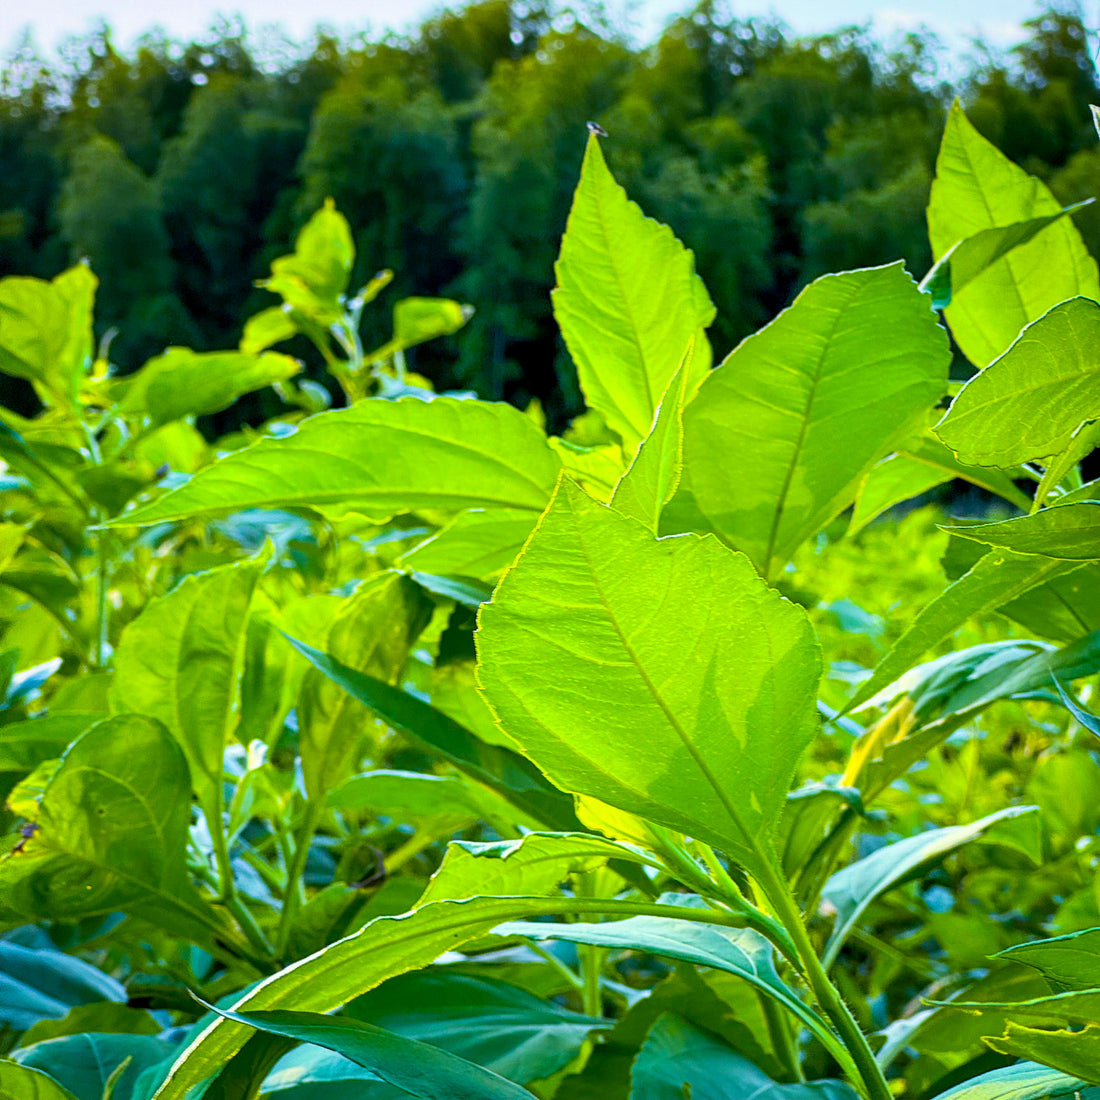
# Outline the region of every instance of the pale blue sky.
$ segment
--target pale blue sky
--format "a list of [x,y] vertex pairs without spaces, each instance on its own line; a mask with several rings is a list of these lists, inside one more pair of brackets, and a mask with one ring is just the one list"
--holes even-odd
[[[23,29],[30,26],[39,47],[51,53],[66,36],[86,31],[102,16],[115,28],[118,43],[126,47],[141,33],[158,24],[176,37],[188,39],[205,30],[218,12],[242,14],[250,27],[278,23],[295,38],[307,37],[317,22],[348,30],[389,28],[404,29],[443,5],[436,0],[265,0],[32,0],[30,4],[14,0],[0,0],[0,51],[6,53]],[[962,44],[977,33],[999,45],[1009,45],[1018,39],[1020,22],[1040,10],[1035,0],[806,0],[751,0],[734,5],[739,15],[776,13],[796,31],[810,33],[871,19],[882,33],[917,27],[922,22],[955,44]],[[640,36],[648,37],[656,33],[669,16],[687,8],[691,0],[610,0],[608,7],[614,12],[629,11]]]

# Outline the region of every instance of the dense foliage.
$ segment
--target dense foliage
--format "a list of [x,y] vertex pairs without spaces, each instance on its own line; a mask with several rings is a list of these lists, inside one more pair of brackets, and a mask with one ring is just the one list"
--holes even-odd
[[[427,349],[416,366],[443,387],[464,387],[523,406],[537,396],[558,428],[584,407],[570,359],[562,347],[548,304],[556,242],[564,228],[587,119],[597,119],[614,137],[609,156],[618,176],[647,212],[668,224],[695,254],[698,268],[721,308],[711,334],[721,354],[789,303],[803,284],[824,273],[905,258],[918,271],[931,262],[922,213],[951,82],[959,89],[977,128],[1068,202],[1090,191],[1100,157],[1087,138],[1087,104],[1100,96],[1080,16],[1052,12],[1027,25],[1025,41],[1013,54],[952,61],[930,36],[910,36],[887,46],[852,28],[814,39],[796,39],[768,21],[739,19],[711,0],[673,22],[655,44],[633,47],[593,8],[583,21],[535,0],[490,0],[429,20],[415,35],[345,43],[323,36],[306,56],[227,27],[192,45],[149,39],[132,58],[116,52],[107,35],[71,47],[64,63],[45,65],[29,54],[8,60],[0,108],[0,273],[51,277],[84,256],[101,276],[96,334],[118,327],[111,358],[131,370],[168,342],[210,351],[238,342],[241,320],[266,303],[253,284],[328,196],[356,228],[358,283],[382,266],[396,270],[398,293],[443,295],[474,304],[477,315],[460,340]],[[1100,249],[1100,215],[1086,213],[1080,223],[1091,247]],[[321,363],[301,344],[294,349],[322,379]],[[386,331],[368,318],[367,337],[380,344]],[[269,400],[252,417],[277,411]]]
[[[41,415],[0,412],[4,521],[0,528],[0,780],[6,790],[0,863],[0,1096],[14,1100],[182,1100],[187,1097],[713,1100],[1027,1100],[1100,1098],[1100,758],[1095,700],[1100,661],[1100,486],[1081,472],[1100,439],[1100,276],[1069,210],[979,134],[956,103],[948,115],[927,213],[934,264],[918,286],[900,262],[824,275],[716,366],[707,333],[718,313],[686,247],[626,197],[590,134],[555,272],[552,306],[588,408],[562,436],[548,435],[539,410],[440,393],[406,367],[405,349],[460,329],[470,314],[449,298],[401,298],[390,335],[368,352],[362,328],[390,273],[358,286],[350,226],[331,203],[320,206],[263,284],[282,301],[247,318],[237,350],[206,352],[175,346],[121,376],[92,338],[96,281],[89,268],[0,280],[0,369],[34,387]],[[873,523],[885,510],[956,478],[999,501],[981,520],[915,513],[899,526]],[[292,411],[208,446],[193,421],[272,385]],[[277,347],[309,341],[349,405],[333,411]],[[953,353],[937,310],[977,373],[963,386],[948,378]]]

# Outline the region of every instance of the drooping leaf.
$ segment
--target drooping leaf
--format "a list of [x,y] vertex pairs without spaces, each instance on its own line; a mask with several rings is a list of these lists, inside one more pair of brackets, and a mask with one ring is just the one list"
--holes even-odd
[[900,264],[824,276],[803,290],[793,305],[762,330],[742,342],[705,381],[683,415],[685,469],[679,488],[663,517],[662,530],[710,530],[749,555],[766,577],[785,564],[797,546],[854,501],[861,481],[875,463],[916,430],[945,391],[950,356],[945,335],[924,297]]
[[[1029,242],[1013,249],[954,294],[945,314],[960,348],[977,367],[985,367],[1007,349],[1022,329],[1057,304],[1075,296],[1100,297],[1097,268],[1070,218],[1058,218]],[[938,158],[928,211],[929,234],[934,257],[938,260],[958,242],[986,230],[1062,213],[1062,207],[1043,183],[1017,166],[977,132],[956,102],[950,112]]]
[[347,1014],[401,1036],[436,1046],[522,1085],[547,1078],[572,1061],[591,1032],[609,1029],[613,1022],[573,1012],[502,981],[452,972],[439,967],[394,978],[349,1004]]
[[1072,988],[1100,988],[1100,927],[1042,940],[1019,944],[1000,952],[997,957],[1032,967],[1056,985]]
[[990,1047],[1000,1053],[1032,1060],[1093,1085],[1100,1085],[1100,1025],[1092,1023],[1080,1031],[1048,1031],[1022,1026],[1010,1021],[1007,1025],[1003,1036],[984,1040]]
[[529,509],[493,508],[468,510],[460,513],[446,526],[402,556],[398,564],[413,571],[443,576],[459,576],[477,578],[496,577],[518,555],[537,518]]
[[263,559],[255,559],[188,576],[166,596],[150,601],[140,615],[127,626],[115,654],[115,676],[110,695],[114,712],[141,714],[157,719],[171,732],[187,758],[192,780],[204,806],[211,809],[220,797],[225,747],[234,734],[238,718],[238,702],[248,619],[253,593],[264,564]]
[[[649,434],[655,411],[672,378],[690,339],[711,323],[717,312],[694,268],[694,255],[682,246],[669,228],[647,218],[616,182],[607,167],[598,140],[591,137],[555,270],[558,284],[552,295],[554,313],[574,362],[588,406],[597,411],[630,449]],[[697,354],[693,368],[696,380],[707,370],[706,357]]]
[[1073,716],[1082,726],[1100,737],[1100,718],[1085,710],[1078,702],[1062,685],[1057,675],[1053,676],[1055,685],[1063,703]]
[[766,586],[744,556],[732,553],[715,539],[686,536],[656,540],[642,525],[596,503],[565,480],[524,551],[480,613],[477,640],[482,687],[505,732],[555,784],[714,843],[748,867],[762,866],[800,755],[817,727],[815,693],[820,667],[817,646],[805,614]]
[[191,481],[151,504],[114,521],[115,525],[149,524],[207,513],[249,508],[351,506],[378,518],[423,508],[456,510],[500,506],[541,510],[549,498],[560,465],[533,421],[509,405],[440,397],[428,402],[414,398],[361,400],[352,407],[311,416],[289,437],[263,439],[243,451],[233,453],[194,476]]
[[989,523],[983,523],[962,527],[945,527],[950,533],[1022,554],[1037,554],[1046,557],[1072,561],[1086,561],[1100,559],[1100,501],[1083,501],[1043,509],[1030,515]]
[[[921,868],[980,838],[988,842],[997,842],[996,829],[1001,826],[1027,815],[1037,831],[1039,824],[1038,809],[1034,807],[1010,807],[967,825],[928,830],[881,848],[835,873],[825,885],[821,897],[836,911],[836,922],[823,956],[826,967],[835,961],[843,944],[862,914],[874,899],[892,887],[905,881]],[[1020,841],[1010,832],[1005,839],[1015,848]],[[1038,855],[1038,832],[1032,846],[1034,856]]]
[[934,431],[961,461],[972,465],[1008,468],[1028,461],[1053,459],[1070,446],[1083,422],[1100,417],[1100,303],[1081,296],[1065,301],[1033,320],[1004,354],[964,386]]
[[377,1076],[414,1096],[430,1100],[443,1096],[457,1100],[529,1100],[530,1092],[494,1073],[431,1045],[399,1036],[378,1027],[351,1018],[325,1016],[318,1012],[278,1011],[224,1012],[225,1017],[272,1034],[332,1049],[373,1071]]

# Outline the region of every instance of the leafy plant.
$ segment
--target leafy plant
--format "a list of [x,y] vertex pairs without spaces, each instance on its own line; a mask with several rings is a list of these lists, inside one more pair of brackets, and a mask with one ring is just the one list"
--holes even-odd
[[[533,413],[431,390],[401,373],[401,347],[461,322],[459,307],[405,305],[389,345],[365,355],[357,341],[359,313],[383,279],[346,301],[351,236],[331,206],[318,213],[266,283],[284,302],[249,322],[234,372],[296,368],[266,347],[298,334],[320,347],[350,406],[274,422],[258,439],[100,502],[74,471],[136,461],[136,445],[166,428],[193,439],[200,369],[179,397],[151,399],[164,366],[118,381],[89,352],[42,351],[58,317],[85,334],[91,291],[69,308],[71,275],[34,291],[53,311],[0,326],[0,343],[48,406],[39,418],[10,426],[9,641],[25,636],[0,734],[12,835],[0,865],[0,914],[15,961],[72,959],[80,988],[8,1015],[12,1048],[0,1067],[4,1093],[57,1098],[309,1095],[555,1097],[967,1098],[1100,1096],[1097,1032],[1100,909],[1094,885],[1100,791],[1089,705],[1100,664],[1098,489],[1082,472],[1096,439],[1094,314],[1100,283],[1066,210],[975,132],[957,107],[950,115],[929,215],[937,266],[920,287],[899,264],[824,276],[714,368],[705,330],[716,314],[684,247],[628,200],[591,137],[560,258],[554,310],[591,407],[562,438],[549,438]],[[920,528],[871,524],[887,508],[956,478],[1001,498],[987,516]],[[950,345],[934,303],[979,373],[954,393]],[[89,503],[61,553],[58,494]],[[110,975],[90,1010],[86,959]],[[40,606],[58,622],[43,637]]]

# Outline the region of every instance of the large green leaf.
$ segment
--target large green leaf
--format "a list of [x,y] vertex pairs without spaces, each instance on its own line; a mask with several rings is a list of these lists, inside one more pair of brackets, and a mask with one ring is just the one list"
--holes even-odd
[[961,461],[973,465],[1007,468],[1035,460],[1050,460],[1071,445],[1075,433],[1085,421],[1100,418],[1100,303],[1081,297],[1062,302],[1030,324],[1002,356],[964,386],[935,430]]
[[[329,630],[326,647],[336,661],[393,685],[400,679],[412,645],[429,621],[434,606],[417,583],[397,572],[384,572],[368,578],[345,603]],[[303,680],[297,706],[301,758],[306,791],[311,798],[320,798],[334,789],[356,770],[363,736],[370,728],[370,711],[317,668],[311,668]]]
[[[630,449],[649,434],[655,412],[678,366],[690,339],[711,323],[716,311],[694,268],[694,256],[679,243],[670,229],[648,218],[615,181],[607,167],[598,141],[591,137],[555,270],[558,284],[552,295],[555,316],[574,362],[588,406],[597,411]],[[697,353],[693,369],[696,379],[706,372],[707,357]]]
[[857,1100],[858,1095],[849,1086],[838,1081],[819,1081],[812,1083],[778,1084],[754,1064],[709,1033],[671,1013],[659,1017],[649,1032],[632,1065],[630,1100],[678,1100],[686,1096],[694,1100],[729,1100],[733,1096],[763,1100]]
[[1086,561],[1100,559],[1100,501],[1082,501],[1043,509],[1030,515],[997,522],[946,528],[952,534],[1024,554],[1037,554],[1046,557],[1072,561]]
[[72,744],[42,795],[33,833],[0,859],[0,923],[10,926],[41,919],[69,920],[121,911],[163,922],[202,940],[207,929],[220,927],[188,882],[185,855],[190,818],[191,786],[185,757],[177,744],[156,719],[137,715],[120,715],[99,723]]
[[663,516],[662,530],[710,530],[749,555],[766,577],[785,564],[797,546],[854,501],[864,474],[903,439],[918,430],[929,410],[946,391],[950,355],[946,336],[924,297],[900,264],[824,276],[803,290],[793,305],[762,330],[744,341],[704,382],[683,416],[685,468],[679,489]]
[[30,381],[45,404],[76,405],[79,382],[93,357],[92,307],[98,281],[86,265],[79,264],[48,282],[36,278],[12,277],[0,280],[0,371]]
[[173,347],[146,363],[140,371],[124,380],[123,389],[118,408],[124,414],[148,418],[151,426],[162,425],[189,415],[202,415],[220,411],[244,394],[292,377],[301,369],[301,363],[287,356],[273,353],[254,355],[234,351],[198,353],[183,347]]
[[492,1072],[429,1044],[411,1040],[358,1020],[300,1011],[254,1011],[244,1014],[225,1012],[225,1017],[271,1034],[314,1044],[336,1051],[371,1070],[380,1078],[414,1096],[430,1100],[446,1097],[450,1100],[529,1100],[531,1094],[519,1086]]
[[1083,1083],[1080,1079],[1031,1062],[1023,1062],[984,1074],[936,1096],[934,1100],[1097,1100],[1100,1094],[1097,1090],[1079,1091]]
[[1036,1061],[1067,1075],[1075,1076],[1091,1084],[1100,1085],[1100,1025],[1091,1023],[1080,1031],[1048,1031],[1021,1026],[1009,1021],[1003,1036],[984,1040],[990,1047],[1000,1053]]
[[40,1070],[22,1066],[5,1058],[0,1058],[0,1100],[76,1100],[73,1094],[56,1081],[53,1077]]
[[350,1004],[346,1014],[410,1039],[425,1042],[476,1063],[521,1085],[552,1076],[574,1058],[591,1032],[611,1028],[612,1021],[586,1016],[537,997],[503,981],[451,972],[441,967],[396,977]]
[[517,556],[533,527],[537,517],[529,509],[494,508],[490,509],[474,509],[461,512],[446,526],[402,556],[398,564],[413,571],[434,575],[491,578],[502,572]]
[[164,597],[150,601],[140,615],[126,627],[115,655],[115,676],[110,695],[113,711],[148,715],[161,721],[176,739],[187,758],[192,781],[204,806],[211,811],[220,803],[224,751],[236,728],[247,624],[253,593],[264,563],[260,558],[190,575]]
[[109,1084],[111,1100],[130,1100],[138,1078],[144,1070],[158,1065],[173,1053],[174,1044],[154,1036],[88,1033],[49,1040],[15,1051],[11,1057],[25,1067],[45,1071],[78,1100],[104,1100]]
[[[1067,218],[1056,218],[1050,226],[985,269],[954,295],[945,313],[958,344],[976,366],[984,367],[1004,352],[1023,328],[1055,305],[1077,295],[1100,297],[1097,269],[1073,223]],[[929,233],[934,257],[938,260],[959,242],[989,229],[1061,214],[1062,208],[1045,184],[1020,169],[977,132],[956,102],[949,115],[939,155],[928,210]]]
[[555,828],[572,829],[578,826],[571,799],[558,790],[524,757],[504,747],[487,743],[452,718],[413,695],[366,674],[348,668],[318,650],[288,636],[288,641],[317,669],[382,718],[473,778],[499,792],[522,812]]
[[801,754],[817,728],[815,693],[820,671],[819,649],[805,613],[765,586],[747,559],[712,539],[692,535],[656,540],[641,524],[595,502],[564,480],[525,550],[480,612],[477,639],[482,687],[505,732],[555,784],[714,843],[754,871],[771,858],[771,839]]
[[378,518],[419,509],[459,509],[501,506],[541,510],[551,494],[560,464],[533,420],[509,405],[441,397],[428,402],[414,398],[361,400],[351,408],[319,414],[304,421],[294,434],[281,438],[265,438],[245,450],[228,455],[158,501],[114,521],[116,525],[156,523],[211,512],[250,508],[352,506]]
[[1093,928],[1057,937],[1016,945],[1000,953],[997,957],[1032,967],[1056,985],[1072,988],[1100,988],[1100,928]]

